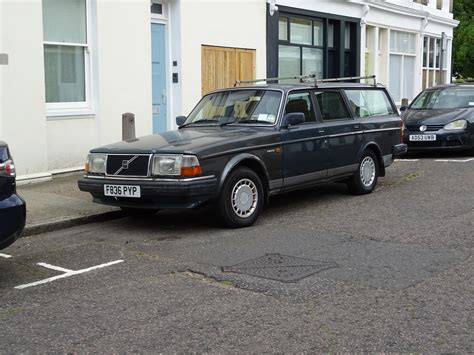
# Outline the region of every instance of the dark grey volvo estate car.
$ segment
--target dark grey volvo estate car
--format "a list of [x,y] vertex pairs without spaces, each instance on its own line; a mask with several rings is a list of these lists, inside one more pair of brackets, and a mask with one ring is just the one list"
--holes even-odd
[[91,150],[86,167],[85,176],[79,180],[80,190],[90,192],[95,202],[118,206],[127,211],[140,209],[150,211],[166,208],[193,208],[208,203],[215,203],[221,222],[230,227],[245,227],[255,222],[264,204],[272,195],[331,181],[346,182],[353,194],[367,194],[374,190],[378,177],[385,175],[385,168],[391,164],[395,156],[407,152],[402,135],[402,122],[392,101],[385,88],[364,84],[342,83],[332,84],[318,82],[312,85],[271,85],[240,87],[216,91],[204,96],[188,117],[177,117],[178,130],[120,142]]

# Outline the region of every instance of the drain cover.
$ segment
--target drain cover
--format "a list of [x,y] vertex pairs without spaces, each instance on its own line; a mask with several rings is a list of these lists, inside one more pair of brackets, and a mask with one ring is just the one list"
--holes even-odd
[[249,275],[284,282],[295,282],[309,276],[324,270],[337,267],[336,263],[332,261],[320,261],[288,256],[276,253],[277,254],[267,254],[261,257],[243,262],[235,265],[222,268],[223,272],[231,272]]

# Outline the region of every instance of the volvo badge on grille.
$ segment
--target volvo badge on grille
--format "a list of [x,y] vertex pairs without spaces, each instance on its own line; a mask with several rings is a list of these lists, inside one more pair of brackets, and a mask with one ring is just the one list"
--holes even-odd
[[124,170],[128,170],[130,166],[131,163],[136,160],[139,156],[140,155],[136,155],[131,158],[132,159],[126,160],[122,160],[122,164],[120,168],[114,173],[114,175],[118,175],[119,174]]

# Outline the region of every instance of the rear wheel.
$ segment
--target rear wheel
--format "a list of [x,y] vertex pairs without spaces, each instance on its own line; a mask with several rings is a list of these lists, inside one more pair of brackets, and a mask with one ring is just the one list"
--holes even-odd
[[246,227],[252,225],[257,219],[263,206],[264,196],[264,191],[262,183],[258,175],[253,170],[242,167],[232,171],[225,182],[217,204],[221,222],[227,227],[236,228]]
[[378,162],[377,158],[375,154],[372,150],[365,150],[362,155],[360,159],[358,168],[356,172],[349,181],[348,184],[349,189],[353,194],[357,195],[361,195],[371,193],[375,189],[378,179],[378,175],[379,171],[378,166]]

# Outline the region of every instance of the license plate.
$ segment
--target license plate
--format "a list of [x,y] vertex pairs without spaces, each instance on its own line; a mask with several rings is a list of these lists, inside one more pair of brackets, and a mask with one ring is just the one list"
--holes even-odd
[[436,135],[430,134],[432,135],[410,135],[409,138],[410,141],[436,141]]
[[104,195],[106,196],[119,197],[126,197],[139,198],[141,197],[141,193],[140,186],[132,185],[106,185],[108,184],[104,185]]

